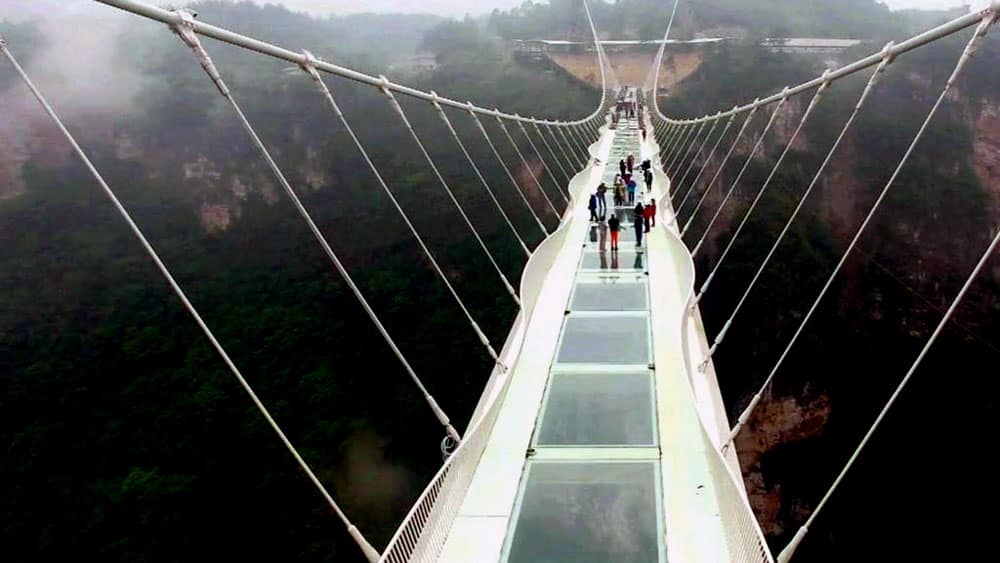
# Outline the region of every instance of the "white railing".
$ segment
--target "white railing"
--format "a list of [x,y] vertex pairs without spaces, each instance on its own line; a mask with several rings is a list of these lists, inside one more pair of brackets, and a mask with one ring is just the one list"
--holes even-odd
[[[680,277],[685,285],[684,312],[680,320],[680,332],[683,367],[691,396],[699,421],[699,433],[709,469],[711,484],[718,506],[718,512],[725,538],[730,561],[745,563],[774,563],[774,559],[747,497],[741,476],[734,473],[733,466],[721,452],[718,436],[709,429],[717,425],[705,423],[706,409],[698,407],[699,399],[696,394],[697,387],[692,377],[703,376],[695,367],[705,358],[692,358],[689,339],[699,335],[692,335],[690,328],[694,324],[695,270],[693,258],[683,241],[667,222],[662,223],[678,262],[686,271]],[[665,190],[665,194],[658,207],[673,213],[669,190]],[[653,135],[647,141],[653,148],[653,155],[659,150]],[[667,177],[657,163],[654,167],[661,177]],[[699,344],[696,349],[703,351],[708,348]],[[724,414],[716,413],[725,424]]]
[[[567,209],[560,227],[538,246],[526,266],[520,292],[523,307],[500,354],[503,363],[513,367],[506,371],[495,370],[463,441],[438,472],[413,506],[383,552],[380,561],[387,563],[432,562],[438,559],[474,477],[480,459],[488,443],[493,427],[500,412],[531,317],[545,278],[554,262],[565,241],[569,225],[568,218],[576,208],[571,204]],[[590,165],[571,179],[569,189],[573,201],[577,201],[585,189],[593,161]],[[605,125],[601,129],[602,135],[608,130]]]

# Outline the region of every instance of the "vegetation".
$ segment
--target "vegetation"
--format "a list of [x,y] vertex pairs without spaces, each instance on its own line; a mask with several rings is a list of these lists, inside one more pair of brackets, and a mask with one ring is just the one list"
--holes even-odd
[[[763,487],[780,493],[781,507],[771,545],[783,548],[819,500],[914,359],[996,230],[996,199],[972,168],[974,136],[970,116],[978,116],[984,100],[996,104],[995,93],[985,94],[993,79],[984,70],[997,62],[997,51],[989,46],[956,85],[957,92],[942,107],[869,228],[778,374],[768,401],[827,399],[833,410],[828,422],[814,437],[800,427],[762,458]],[[979,420],[995,411],[996,382],[973,376],[998,362],[1000,278],[983,275],[871,445],[796,557],[812,562],[973,556],[979,541],[960,546],[946,541],[913,541],[913,537],[968,537],[967,527],[981,529],[979,522],[927,520],[913,515],[928,513],[968,514],[985,499],[961,497],[936,485],[955,482],[980,489],[988,477],[980,470],[975,444]],[[731,418],[737,416],[771,370],[936,99],[967,37],[962,35],[901,57],[887,72],[738,317],[715,358]],[[866,74],[836,85],[819,105],[796,148],[791,151],[701,304],[709,335],[718,333],[850,114],[867,79]],[[725,48],[708,58],[698,72],[667,99],[668,112],[683,116],[697,115],[747,99],[739,92],[771,92],[819,72],[804,59],[782,58],[748,47],[737,52]],[[762,155],[752,161],[728,213],[716,225],[698,262],[700,280],[705,278],[766,178],[807,100],[786,110],[784,133],[771,133]],[[724,171],[707,206],[713,210],[748,156],[751,143],[743,143]],[[711,212],[701,212],[687,238],[695,241],[705,230]],[[755,420],[749,431],[765,433],[777,421]],[[769,107],[750,126],[756,136],[770,112]]]
[[[22,171],[27,193],[0,203],[0,294],[0,442],[3,446],[0,543],[20,561],[90,558],[106,561],[292,560],[348,562],[361,559],[337,520],[260,417],[87,173],[53,142],[30,153]],[[414,387],[274,182],[233,115],[186,49],[161,27],[137,27],[120,38],[142,85],[134,105],[96,121],[68,112],[71,127],[286,432],[365,534],[381,548],[440,463],[441,430]],[[287,65],[207,42],[212,54],[249,116],[412,364],[458,427],[463,429],[493,365],[332,113],[305,75],[282,72]],[[339,79],[328,80],[377,164],[496,347],[501,345],[517,310],[383,96]],[[446,25],[428,35],[445,50],[470,37],[474,46],[417,84],[520,111],[567,116],[596,104],[597,94],[551,76],[536,77],[512,65],[498,45],[473,30]],[[201,18],[290,46],[308,45],[318,55],[378,72],[388,61],[356,56],[340,31],[349,21],[351,36],[372,38],[392,28],[419,29],[424,20],[315,20],[274,7],[214,2],[200,5]],[[518,280],[524,256],[433,110],[405,99],[402,103],[511,280]],[[542,237],[489,150],[471,141],[475,156],[529,244]],[[29,52],[43,38],[21,27],[9,35],[15,52]],[[208,205],[228,210],[228,228],[206,228],[201,212]],[[460,112],[449,112],[467,142],[480,135]],[[515,162],[494,124],[487,123],[509,163]],[[531,202],[544,211],[537,192]]]

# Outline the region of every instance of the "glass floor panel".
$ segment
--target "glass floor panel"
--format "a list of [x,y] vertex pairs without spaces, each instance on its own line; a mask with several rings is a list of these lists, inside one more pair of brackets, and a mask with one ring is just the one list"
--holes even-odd
[[571,314],[566,320],[557,357],[557,363],[631,365],[648,365],[650,361],[650,350],[648,316],[632,314],[614,315],[583,315]]
[[592,281],[578,281],[575,287],[571,301],[570,310],[575,311],[616,311],[620,310],[635,311],[644,311],[649,309],[647,285],[640,279],[624,279],[608,276],[604,278]]
[[661,521],[658,517],[659,498],[655,462],[626,463],[622,462],[529,462],[513,530],[508,537],[506,562],[512,563],[653,563],[665,560],[662,543]]
[[635,251],[635,242],[620,241],[621,250],[617,252],[605,251],[584,251],[580,266],[581,270],[604,271],[644,271],[647,264],[645,253]]
[[536,443],[539,447],[564,446],[656,446],[653,412],[653,388],[651,375],[646,373],[591,374],[557,373],[552,374]]

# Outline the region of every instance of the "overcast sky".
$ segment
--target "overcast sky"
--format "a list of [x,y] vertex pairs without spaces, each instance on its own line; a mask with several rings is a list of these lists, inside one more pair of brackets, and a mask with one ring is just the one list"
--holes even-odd
[[[467,13],[477,15],[488,12],[495,8],[506,9],[520,4],[522,0],[253,0],[262,3],[280,3],[294,9],[319,14],[363,12],[432,13],[450,16],[461,16]],[[81,10],[93,9],[93,0],[0,0],[0,19],[21,19],[34,15],[66,14]],[[968,3],[977,8],[987,6],[990,0],[881,0],[893,9],[908,8],[940,9],[953,7]],[[183,0],[168,2],[164,0],[146,0],[162,6],[166,3],[183,4]]]
[[[495,8],[505,9],[519,5],[522,0],[254,0],[261,2],[269,1],[282,3],[290,7],[315,13],[345,13],[363,11],[386,12],[427,12],[452,16],[461,16],[467,13],[475,15],[488,12]],[[937,9],[959,6],[967,3],[978,7],[987,5],[990,0],[881,0],[893,9],[910,8]]]

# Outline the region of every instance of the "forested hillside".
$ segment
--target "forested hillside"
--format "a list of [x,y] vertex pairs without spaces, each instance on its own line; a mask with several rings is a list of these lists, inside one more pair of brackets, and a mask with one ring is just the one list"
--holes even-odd
[[[189,318],[84,168],[77,162],[5,64],[0,64],[0,101],[6,109],[0,128],[0,293],[5,297],[0,312],[0,545],[17,560],[188,561],[218,560],[351,561],[361,558],[340,524],[291,459]],[[50,67],[54,50],[66,57],[68,35],[45,23],[1,26],[12,49],[34,74],[276,418],[371,542],[381,547],[440,464],[442,429],[277,185],[236,119],[185,47],[164,27],[132,18],[108,31],[108,49],[77,53],[74,68]],[[418,373],[459,428],[463,429],[493,365],[307,74],[208,40],[208,48],[253,123]],[[501,346],[517,309],[382,95],[333,77],[328,82],[382,172],[496,347]],[[313,19],[275,7],[210,2],[196,5],[202,19],[376,74],[422,45],[433,18],[401,16]],[[515,111],[555,117],[582,116],[594,109],[600,94],[560,79],[517,68],[475,25],[455,24],[429,34],[443,47],[440,67],[415,85]],[[518,281],[525,257],[434,112],[404,98],[403,105],[511,280]],[[461,111],[450,115],[523,235],[533,245],[542,235],[511,184]],[[520,180],[540,214],[546,205],[518,166]],[[494,124],[486,123],[509,164],[517,161]],[[450,49],[466,39],[459,57]]]
[[[4,63],[0,65],[0,461],[0,544],[16,561],[359,561],[357,550],[178,303],[99,190]],[[185,47],[162,26],[126,17],[81,46],[62,22],[0,23],[0,31],[45,90],[283,427],[373,544],[381,548],[440,463],[441,429],[275,182],[236,119]],[[738,445],[751,499],[773,546],[782,547],[814,506],[914,357],[1000,221],[1000,44],[991,36],[963,76]],[[996,498],[983,448],[996,411],[995,367],[1000,358],[1000,269],[980,282],[797,557],[797,561],[974,560],[991,551],[991,519],[972,517]],[[463,430],[492,364],[309,77],[289,65],[205,41],[248,115],[410,361],[459,429]],[[726,407],[735,416],[770,369],[936,97],[967,36],[963,35],[901,58],[891,67],[716,356]],[[579,1],[555,0],[464,22],[421,16],[359,16],[318,19],[249,3],[201,2],[200,18],[377,75],[421,48],[436,54],[438,69],[412,79],[413,85],[527,115],[579,118],[596,106],[600,93],[555,74],[517,65],[508,55],[503,38],[590,38]],[[857,37],[873,41],[842,57],[859,56],[945,17],[936,13],[892,14],[874,0],[703,1],[681,3],[676,38],[722,28],[741,28],[747,38],[711,53],[661,104],[667,114],[686,117],[725,108],[822,72],[820,60],[766,53],[753,38],[778,35]],[[382,95],[336,77],[329,84],[376,162],[495,346],[503,343],[516,309]],[[854,106],[865,76],[834,87],[818,109],[701,305],[710,335],[718,331]],[[510,279],[519,279],[525,258],[438,118],[429,107],[401,101]],[[804,105],[792,103],[698,258],[703,280],[779,154]],[[672,3],[649,0],[593,2],[598,27],[606,37],[660,38]],[[491,153],[480,141],[468,145],[529,244],[543,237]],[[742,143],[705,204],[714,210],[752,145]],[[461,112],[448,111],[465,141],[480,135]],[[540,214],[546,205],[520,166],[520,182]],[[500,143],[506,162],[517,162],[512,150]]]
[[[995,118],[1000,101],[993,69],[1000,61],[1000,46],[989,39],[947,99],[865,235],[775,379],[775,383],[736,445],[757,514],[775,549],[785,545],[818,502],[920,350],[1000,225],[1000,181],[995,164],[1000,151]],[[997,383],[988,375],[1000,359],[1000,271],[993,260],[907,390],[796,556],[803,561],[970,559],[988,543],[985,521],[940,516],[970,514],[996,496],[984,490],[991,477],[979,458],[982,433],[996,413]],[[899,58],[886,73],[730,330],[714,359],[731,418],[738,416],[771,370],[933,104],[969,35],[965,33]],[[803,131],[701,303],[710,336],[720,330],[804,192],[856,102],[867,79],[866,73],[829,90]],[[669,114],[688,118],[750,101],[747,93],[772,93],[823,71],[818,60],[770,53],[749,43],[726,47],[706,57],[698,72],[660,103]],[[811,94],[787,105],[698,256],[699,277],[704,281],[784,148]],[[686,240],[695,244],[753,147],[751,135],[738,148],[711,191]],[[957,495],[955,487],[982,489],[986,498]],[[768,107],[749,129],[758,135],[770,113]],[[866,53],[867,46],[839,57],[848,61]],[[713,174],[722,158],[716,157],[708,170]],[[916,537],[967,538],[918,541]]]

